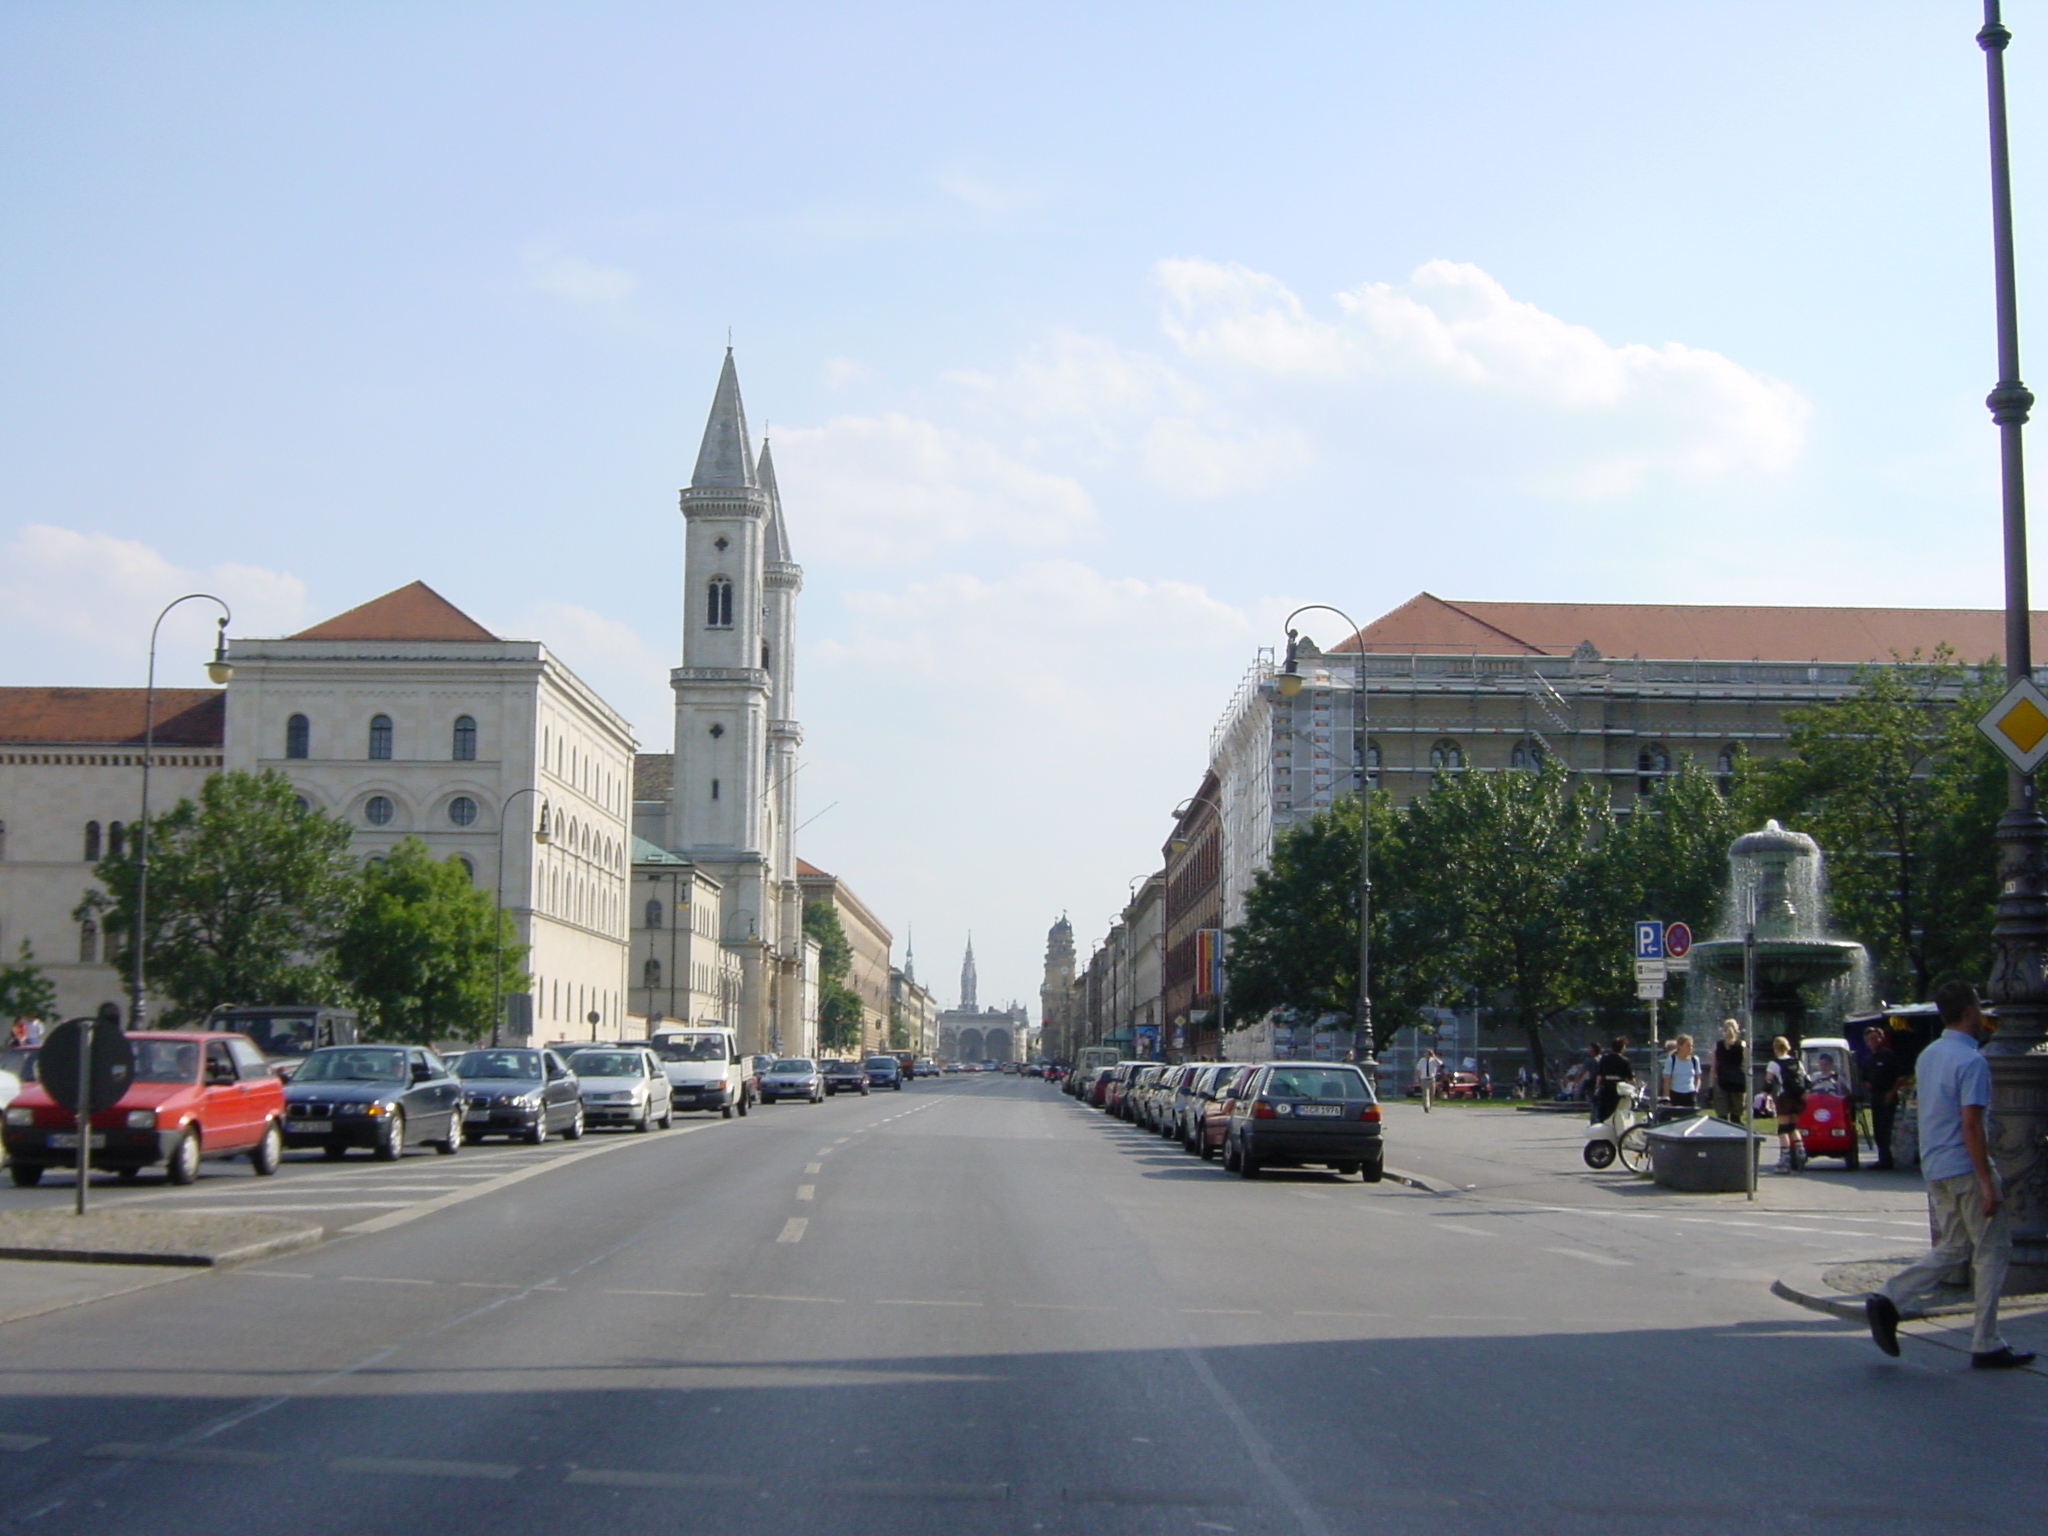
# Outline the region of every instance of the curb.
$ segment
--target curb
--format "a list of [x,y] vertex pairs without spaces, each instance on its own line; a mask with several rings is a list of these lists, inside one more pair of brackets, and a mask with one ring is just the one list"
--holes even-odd
[[305,1227],[220,1252],[66,1247],[26,1245],[0,1247],[0,1260],[186,1268],[225,1267],[267,1258],[309,1247],[323,1241],[323,1230],[317,1227]]
[[1459,1194],[1464,1192],[1461,1186],[1392,1167],[1385,1167],[1384,1178],[1422,1192],[1437,1195]]
[[1773,1281],[1769,1290],[1777,1297],[1808,1309],[1859,1322],[1865,1318],[1863,1297],[1846,1294],[1827,1286],[1822,1278],[1825,1272],[1846,1261],[1837,1260],[1826,1264],[1801,1265]]

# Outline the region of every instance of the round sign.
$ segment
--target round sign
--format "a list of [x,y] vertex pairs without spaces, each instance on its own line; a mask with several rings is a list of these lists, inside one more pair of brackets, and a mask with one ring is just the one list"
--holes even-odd
[[1681,921],[1666,924],[1664,942],[1666,957],[1674,959],[1685,957],[1692,946],[1693,938],[1689,926]]
[[96,1114],[116,1104],[126,1091],[133,1073],[133,1049],[118,1020],[80,1018],[64,1022],[50,1031],[37,1058],[37,1080],[60,1106],[75,1111],[79,1092],[79,1031],[89,1031],[86,1068],[89,1114]]

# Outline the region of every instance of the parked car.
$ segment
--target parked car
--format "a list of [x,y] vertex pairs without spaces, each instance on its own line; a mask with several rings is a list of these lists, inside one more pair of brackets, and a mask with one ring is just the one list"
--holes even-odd
[[490,1047],[464,1052],[448,1064],[462,1085],[466,1099],[465,1136],[471,1140],[497,1134],[539,1145],[558,1130],[568,1140],[580,1139],[586,1127],[578,1077],[555,1051],[543,1049]]
[[755,1098],[750,1058],[741,1054],[735,1030],[725,1026],[695,1026],[658,1032],[648,1044],[658,1059],[670,1085],[672,1109],[679,1111],[718,1111],[725,1119],[746,1114]]
[[1228,1069],[1222,1064],[1202,1063],[1186,1067],[1176,1086],[1168,1117],[1170,1123],[1163,1134],[1180,1142],[1183,1148],[1191,1153],[1196,1152],[1201,1110],[1217,1078]]
[[921,1057],[916,1059],[913,1075],[920,1078],[936,1077],[940,1075],[939,1065],[929,1058]]
[[1203,1160],[1210,1160],[1221,1154],[1233,1108],[1257,1076],[1258,1068],[1252,1065],[1226,1064],[1209,1091],[1201,1111],[1196,1152]]
[[[92,1165],[132,1180],[145,1168],[162,1164],[170,1183],[185,1185],[196,1180],[202,1160],[247,1154],[258,1174],[274,1174],[281,1160],[284,1087],[253,1042],[244,1037],[192,1032],[147,1032],[128,1035],[135,1059],[129,1086],[115,1105],[94,1115],[89,1130]],[[79,1134],[74,1110],[56,1104],[41,1083],[29,1083],[4,1111],[4,1137],[14,1184],[25,1187],[39,1183],[47,1166],[75,1167]]]
[[878,1055],[867,1058],[864,1065],[870,1085],[877,1088],[888,1088],[895,1091],[901,1091],[904,1082],[901,1064],[893,1055]]
[[823,1076],[815,1060],[800,1057],[776,1059],[761,1076],[760,1103],[767,1104],[786,1098],[799,1098],[812,1103],[821,1103],[825,1095]]
[[465,1106],[462,1085],[436,1053],[418,1046],[356,1045],[323,1048],[307,1055],[285,1088],[284,1138],[286,1147],[319,1147],[328,1158],[341,1158],[351,1146],[369,1148],[380,1160],[397,1160],[408,1145],[427,1144],[445,1156],[459,1151],[465,1139]]
[[821,1064],[827,1096],[835,1095],[841,1092],[857,1092],[864,1096],[870,1091],[868,1074],[861,1063],[828,1058]]
[[1380,1110],[1372,1086],[1359,1069],[1351,1064],[1288,1061],[1262,1064],[1231,1107],[1223,1149],[1225,1168],[1250,1179],[1266,1167],[1324,1166],[1340,1174],[1361,1172],[1366,1182],[1379,1182],[1384,1174]]
[[665,1129],[672,1125],[674,1113],[670,1081],[661,1058],[650,1047],[635,1045],[584,1047],[568,1058],[568,1065],[578,1076],[586,1124],[593,1126],[625,1126],[643,1134],[655,1123]]

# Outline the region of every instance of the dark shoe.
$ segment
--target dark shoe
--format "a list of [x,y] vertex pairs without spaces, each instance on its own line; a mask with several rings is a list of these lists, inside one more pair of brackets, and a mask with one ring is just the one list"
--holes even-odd
[[1996,1370],[2019,1369],[2030,1365],[2036,1360],[2036,1353],[2029,1351],[2017,1351],[2008,1346],[1996,1351],[1972,1354],[1972,1365],[1973,1369]]
[[1893,1302],[1881,1293],[1872,1293],[1866,1299],[1866,1315],[1873,1340],[1880,1349],[1888,1355],[1897,1357],[1900,1353],[1897,1337],[1899,1314]]

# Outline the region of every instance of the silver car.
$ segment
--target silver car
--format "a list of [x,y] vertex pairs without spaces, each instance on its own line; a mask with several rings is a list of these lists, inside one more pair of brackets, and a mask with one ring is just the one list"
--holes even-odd
[[568,1064],[579,1080],[585,1121],[589,1126],[627,1126],[638,1132],[646,1132],[654,1123],[666,1129],[672,1124],[673,1112],[668,1077],[659,1058],[642,1046],[585,1047],[571,1055]]
[[812,1103],[821,1103],[825,1096],[823,1075],[815,1061],[809,1058],[781,1058],[774,1061],[760,1076],[759,1101],[764,1104],[787,1098],[802,1099]]

